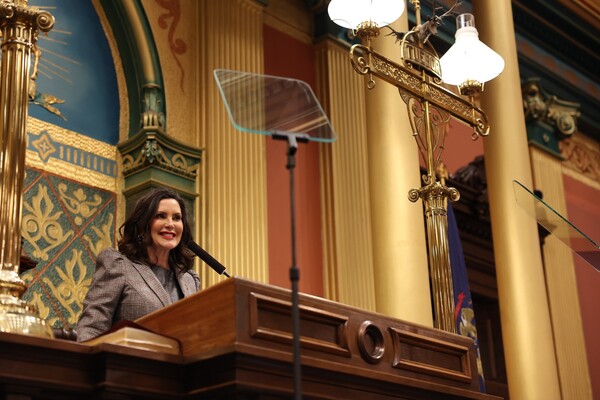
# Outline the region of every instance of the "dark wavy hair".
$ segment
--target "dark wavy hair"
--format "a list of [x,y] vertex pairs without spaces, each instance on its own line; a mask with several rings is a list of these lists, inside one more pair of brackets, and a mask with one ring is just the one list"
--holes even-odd
[[164,199],[174,199],[178,202],[181,209],[182,216],[183,230],[181,239],[178,245],[169,252],[169,265],[185,272],[193,268],[193,254],[188,250],[187,245],[193,238],[187,217],[186,207],[183,200],[179,194],[169,189],[159,188],[150,191],[138,200],[133,212],[119,229],[121,239],[118,243],[118,247],[120,252],[131,260],[150,264],[147,248],[152,245],[152,240],[150,232],[150,226],[152,221],[156,215],[160,201]]

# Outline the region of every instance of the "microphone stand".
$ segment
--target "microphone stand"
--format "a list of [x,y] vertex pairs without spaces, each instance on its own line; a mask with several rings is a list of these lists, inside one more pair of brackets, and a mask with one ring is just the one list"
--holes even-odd
[[294,387],[294,400],[302,400],[302,393],[301,384],[302,378],[300,349],[301,351],[300,338],[300,316],[299,303],[298,284],[300,276],[297,266],[296,257],[295,218],[295,201],[294,180],[295,156],[298,146],[298,142],[308,142],[309,136],[305,134],[283,133],[273,133],[272,138],[280,140],[287,140],[287,163],[286,167],[289,172],[290,196],[291,226],[292,256],[292,263],[289,273],[291,285],[292,297],[292,314],[293,336],[293,365]]

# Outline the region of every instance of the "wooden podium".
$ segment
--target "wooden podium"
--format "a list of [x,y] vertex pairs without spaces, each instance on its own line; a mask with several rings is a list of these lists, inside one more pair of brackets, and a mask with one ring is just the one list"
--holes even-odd
[[[290,291],[237,278],[232,278],[136,321],[153,331],[180,339],[183,355],[170,354],[105,343],[92,346],[58,339],[49,339],[0,332],[0,399],[39,400],[111,400],[165,400],[218,399],[263,400],[288,399],[293,397],[293,366]],[[363,400],[388,399],[497,399],[479,392],[474,345],[470,339],[361,310],[312,296],[300,294],[302,390],[304,399],[352,399]]]
[[[393,398],[420,399],[489,399],[493,397],[479,392],[475,348],[471,339],[368,312],[313,296],[300,294],[302,389],[304,399],[389,399]],[[189,393],[204,398],[237,398],[284,399],[293,396],[291,292],[282,288],[260,284],[237,278],[232,278],[137,321],[142,326],[180,340],[184,357],[195,378],[188,382]]]

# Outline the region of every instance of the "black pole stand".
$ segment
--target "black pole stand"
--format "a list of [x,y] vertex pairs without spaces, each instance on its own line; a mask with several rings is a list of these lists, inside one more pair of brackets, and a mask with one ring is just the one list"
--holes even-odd
[[297,267],[296,256],[295,219],[295,202],[294,179],[295,156],[298,146],[298,142],[306,142],[310,139],[308,135],[281,133],[276,133],[271,136],[275,139],[287,140],[288,144],[287,151],[287,168],[289,172],[290,182],[290,200],[291,222],[292,258],[292,264],[290,270],[290,277],[292,296],[292,313],[293,335],[293,359],[294,391],[294,400],[302,400],[302,391],[301,387],[302,375],[301,371],[300,338],[300,317],[298,288],[298,284],[300,275]]

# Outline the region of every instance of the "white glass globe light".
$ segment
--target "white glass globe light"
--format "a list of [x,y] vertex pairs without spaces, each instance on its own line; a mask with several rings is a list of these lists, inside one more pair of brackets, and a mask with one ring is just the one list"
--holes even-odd
[[505,63],[502,57],[486,45],[479,40],[477,30],[474,25],[474,17],[470,14],[461,14],[457,19],[457,30],[455,36],[456,42],[440,59],[442,74],[442,80],[448,84],[459,85],[469,81],[475,81],[482,84],[496,77],[503,71]]
[[405,7],[404,0],[331,0],[328,9],[328,14],[333,22],[345,28],[352,29],[356,29],[362,23],[367,22],[371,22],[381,27],[391,24],[401,16]]

